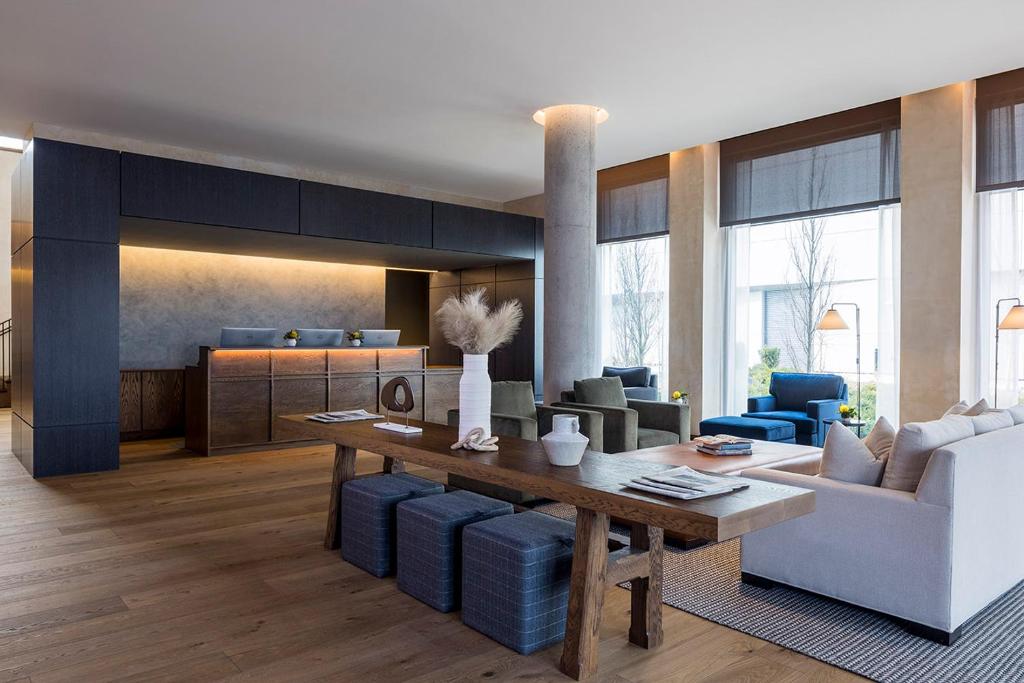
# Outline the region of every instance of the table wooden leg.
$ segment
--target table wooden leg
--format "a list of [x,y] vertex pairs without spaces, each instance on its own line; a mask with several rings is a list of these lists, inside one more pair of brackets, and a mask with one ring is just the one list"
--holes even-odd
[[325,550],[334,550],[340,548],[340,526],[342,486],[345,482],[355,478],[356,450],[357,449],[337,444],[335,454],[332,481],[324,544]]
[[597,670],[598,650],[608,557],[609,514],[579,508],[577,512],[576,535],[572,565],[571,580],[565,636],[560,664],[561,671],[577,680],[585,678]]
[[384,462],[383,471],[389,474],[405,472],[405,463],[392,457],[384,456]]
[[662,620],[662,592],[664,533],[662,529],[634,523],[631,530],[631,548],[638,550],[646,550],[649,558],[649,576],[631,579],[631,622],[629,632],[629,641],[644,648],[652,649],[661,645],[663,639]]

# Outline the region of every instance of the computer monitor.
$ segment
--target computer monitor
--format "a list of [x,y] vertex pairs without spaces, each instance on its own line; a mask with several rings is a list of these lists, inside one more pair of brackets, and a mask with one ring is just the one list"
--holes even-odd
[[387,330],[379,329],[375,330],[369,329],[364,329],[360,331],[364,334],[363,343],[364,346],[379,347],[397,346],[401,330]]
[[221,329],[220,347],[274,347],[277,336],[277,328],[236,328],[226,327]]
[[299,337],[297,346],[302,347],[334,347],[341,346],[344,338],[344,329],[300,329],[297,330]]

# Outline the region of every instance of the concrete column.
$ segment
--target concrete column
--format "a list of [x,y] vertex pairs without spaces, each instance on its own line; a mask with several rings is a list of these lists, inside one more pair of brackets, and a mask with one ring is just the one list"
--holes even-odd
[[964,82],[901,98],[901,200],[900,417],[902,422],[935,419],[960,398],[973,398],[962,394],[974,384],[969,377],[971,364],[960,362],[972,349],[972,285],[974,180],[973,126],[974,82]]
[[691,409],[691,432],[697,435],[700,419],[721,415],[724,387],[724,278],[722,265],[724,260],[724,237],[718,226],[718,143],[713,143],[671,153],[669,183],[670,278],[669,295],[669,388],[688,390]]
[[572,388],[574,380],[595,376],[599,369],[597,317],[596,244],[596,170],[595,153],[597,108],[587,105],[559,105],[544,109],[545,142],[544,319],[544,398],[547,403],[559,400],[561,390]]

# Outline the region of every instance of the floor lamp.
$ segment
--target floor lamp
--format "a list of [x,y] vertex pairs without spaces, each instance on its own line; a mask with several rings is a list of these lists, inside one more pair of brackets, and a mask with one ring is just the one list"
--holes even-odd
[[996,325],[995,340],[995,380],[993,408],[998,408],[998,381],[999,355],[998,357],[999,346],[1000,330],[1015,330],[1024,329],[1024,308],[1019,297],[1009,297],[1000,299],[996,302],[996,320],[999,321],[999,317],[1000,307],[1003,302],[1010,301],[1017,302],[1009,310],[1004,318]]
[[861,382],[861,333],[859,304],[853,303],[836,302],[831,305],[817,325],[817,330],[848,330],[849,326],[836,309],[837,306],[852,306],[855,310],[856,348],[857,388],[858,397],[857,412],[857,419],[862,421],[861,406],[862,401]]

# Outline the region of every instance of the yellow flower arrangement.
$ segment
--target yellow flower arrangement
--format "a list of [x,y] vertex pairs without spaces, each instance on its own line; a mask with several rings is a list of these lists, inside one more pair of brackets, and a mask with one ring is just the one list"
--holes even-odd
[[855,407],[846,404],[840,404],[839,409],[840,416],[844,419],[849,419],[856,418],[857,414],[857,411]]
[[688,396],[687,392],[679,391],[681,390],[674,390],[671,395],[671,399],[674,401],[678,401],[687,396]]

